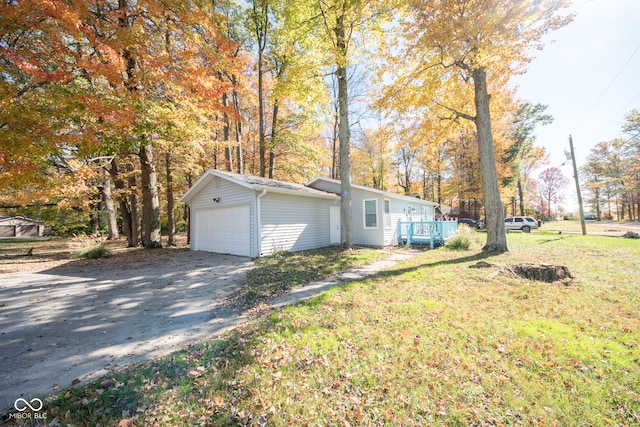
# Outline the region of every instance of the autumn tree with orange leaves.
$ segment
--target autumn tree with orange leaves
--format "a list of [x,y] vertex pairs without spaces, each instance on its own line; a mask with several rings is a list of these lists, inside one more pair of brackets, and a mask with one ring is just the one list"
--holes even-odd
[[[175,136],[175,129],[187,125],[200,128],[199,133],[213,132],[224,111],[231,110],[219,101],[231,85],[220,78],[220,71],[234,67],[228,57],[233,44],[221,33],[221,19],[211,4],[176,1],[78,1],[65,2],[37,1],[3,2],[0,13],[0,92],[3,107],[0,116],[0,182],[8,188],[15,188],[12,198],[25,188],[48,185],[59,190],[65,179],[77,183],[81,171],[85,171],[80,181],[91,176],[94,164],[120,172],[113,160],[133,154],[137,157],[142,195],[142,244],[149,248],[160,246],[160,219],[156,165],[152,151],[157,141]],[[130,244],[136,244],[134,205],[121,203],[123,219],[128,216]],[[128,169],[128,178],[117,177],[137,188],[136,176]]]

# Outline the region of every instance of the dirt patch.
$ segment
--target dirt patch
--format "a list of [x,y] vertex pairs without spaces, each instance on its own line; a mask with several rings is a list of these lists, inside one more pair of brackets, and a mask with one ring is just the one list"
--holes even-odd
[[[64,239],[60,238],[16,239],[0,239],[0,273],[27,272],[34,272],[46,270],[65,265],[83,267],[95,267],[135,262],[140,262],[163,253],[171,253],[177,250],[188,250],[186,234],[176,236],[177,246],[166,247],[166,240],[164,249],[146,250],[140,247],[134,248],[127,247],[126,239],[111,240],[111,241],[99,238],[81,237]],[[93,260],[83,259],[77,259],[75,255],[79,251],[102,244],[107,251],[107,256],[102,258]],[[28,256],[24,256],[30,249],[32,253]]]

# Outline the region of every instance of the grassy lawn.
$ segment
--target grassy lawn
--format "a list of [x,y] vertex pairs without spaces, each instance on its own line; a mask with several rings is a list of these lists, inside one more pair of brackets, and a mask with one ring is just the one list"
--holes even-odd
[[[608,231],[616,231],[622,233],[628,231],[638,231],[637,227],[640,226],[640,222],[598,221],[587,221],[585,222],[587,233],[600,233]],[[548,231],[581,232],[581,224],[579,220],[570,220],[566,221],[552,221],[543,223],[541,231]]]
[[[368,279],[337,288],[302,304],[271,312],[219,340],[205,341],[166,358],[109,376],[89,386],[71,389],[45,405],[49,423],[54,417],[60,425],[142,426],[247,425],[377,425],[486,426],[492,425],[551,426],[640,426],[640,243],[636,240],[539,232],[529,234],[509,233],[510,253],[485,259],[479,253],[479,243],[467,251],[453,251],[445,248],[424,252],[407,262]],[[501,266],[522,262],[543,262],[566,265],[577,278],[570,285],[532,282],[499,271]],[[497,266],[487,269],[467,268],[481,259]]]
[[253,303],[288,290],[294,287],[320,278],[327,277],[351,268],[370,263],[384,257],[384,252],[377,250],[362,248],[347,252],[341,252],[337,247],[329,247],[311,251],[297,252],[279,252],[267,257],[256,258],[254,269],[250,272],[248,277],[249,291],[245,296],[246,302]]

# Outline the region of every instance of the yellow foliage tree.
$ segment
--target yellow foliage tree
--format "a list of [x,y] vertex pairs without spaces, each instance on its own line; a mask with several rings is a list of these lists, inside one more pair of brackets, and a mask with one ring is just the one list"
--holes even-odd
[[490,107],[491,93],[500,91],[514,74],[523,72],[532,50],[542,48],[541,37],[548,32],[566,25],[572,17],[560,13],[570,2],[562,0],[524,0],[515,2],[511,0],[413,0],[408,5],[406,18],[401,27],[404,38],[393,51],[406,64],[396,74],[397,80],[388,95],[402,99],[406,105],[426,105],[432,114],[443,117],[467,119],[475,125],[477,136],[487,230],[487,242],[483,250],[490,253],[499,253],[507,251],[503,208],[495,156],[494,137]]

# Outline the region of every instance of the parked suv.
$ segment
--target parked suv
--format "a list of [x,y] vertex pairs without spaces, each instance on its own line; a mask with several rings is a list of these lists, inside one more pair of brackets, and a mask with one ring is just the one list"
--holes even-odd
[[539,225],[537,220],[531,217],[521,216],[511,216],[505,218],[505,227],[507,231],[512,230],[520,230],[526,233],[530,232],[533,229],[538,229]]

